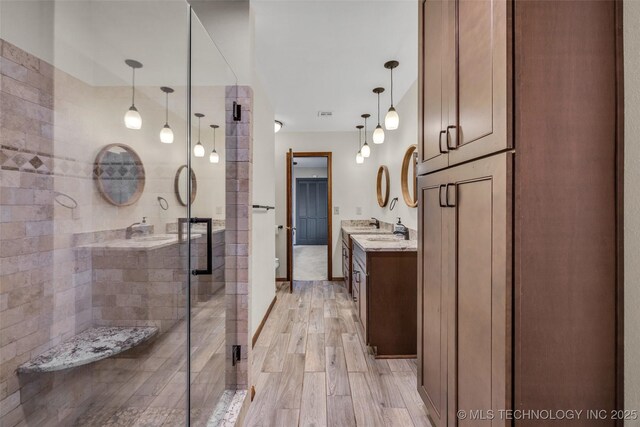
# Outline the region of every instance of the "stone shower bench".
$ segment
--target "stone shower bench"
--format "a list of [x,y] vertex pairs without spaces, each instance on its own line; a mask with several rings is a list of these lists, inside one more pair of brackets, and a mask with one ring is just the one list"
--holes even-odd
[[18,373],[25,373],[52,372],[81,366],[107,358],[123,352],[150,339],[157,334],[159,328],[153,327],[93,327],[79,334],[57,346],[50,349],[18,367]]

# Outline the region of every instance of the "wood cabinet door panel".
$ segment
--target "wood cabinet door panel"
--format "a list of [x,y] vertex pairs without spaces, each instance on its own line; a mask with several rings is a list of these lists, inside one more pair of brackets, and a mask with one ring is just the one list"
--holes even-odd
[[419,174],[441,169],[448,165],[448,157],[446,153],[446,143],[445,136],[440,133],[446,131],[447,121],[447,90],[445,86],[447,77],[447,55],[450,54],[447,38],[447,30],[448,24],[447,7],[451,0],[426,0],[421,3],[420,18],[420,35],[421,39],[420,50],[421,75],[419,79],[420,106],[421,122],[419,152]]
[[[457,410],[498,410],[510,408],[511,340],[511,177],[513,157],[508,152],[450,169],[449,199],[456,207],[447,211],[451,226],[449,236],[453,250],[449,252],[449,278],[453,285],[450,299],[449,326],[449,418],[454,421]],[[507,422],[497,418],[493,420],[457,420],[457,426],[499,426]]]
[[454,98],[457,105],[457,120],[451,116],[449,125],[456,126],[451,135],[457,148],[449,151],[449,166],[499,151],[508,148],[511,140],[507,133],[508,87],[510,83],[507,67],[508,54],[507,17],[507,0],[460,0],[456,2],[457,28],[457,81]]
[[446,171],[419,177],[419,236],[420,240],[418,258],[418,355],[418,388],[436,426],[447,426],[447,325],[446,312],[447,288],[446,284],[447,272],[444,266],[447,257],[446,226],[444,214],[444,208],[440,207],[441,185],[446,183]]

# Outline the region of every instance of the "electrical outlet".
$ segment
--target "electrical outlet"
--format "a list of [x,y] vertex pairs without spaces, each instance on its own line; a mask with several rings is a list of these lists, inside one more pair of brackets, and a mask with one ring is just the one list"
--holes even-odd
[[335,206],[334,209],[334,215],[339,215],[340,213],[340,208],[337,206]]
[[356,214],[358,215],[362,215],[362,207],[356,207]]

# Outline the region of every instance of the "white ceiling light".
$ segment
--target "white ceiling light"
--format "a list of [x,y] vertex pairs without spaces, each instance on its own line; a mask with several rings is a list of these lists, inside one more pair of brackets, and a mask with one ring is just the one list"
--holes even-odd
[[159,88],[166,94],[166,105],[165,124],[160,132],[160,139],[162,143],[171,144],[174,140],[174,135],[172,130],[168,123],[168,95],[174,92],[173,88],[167,87],[163,87]]
[[361,149],[361,153],[364,158],[368,158],[370,155],[370,147],[367,142],[367,120],[370,116],[370,114],[362,114],[362,119],[363,117],[365,122],[364,127],[364,144]]
[[133,59],[128,59],[124,61],[128,66],[132,68],[132,105],[126,113],[124,117],[124,123],[127,128],[137,130],[141,129],[142,121],[141,117],[135,105],[135,69],[142,68],[143,64]]
[[377,95],[377,103],[378,107],[377,114],[378,123],[373,133],[373,140],[374,144],[380,144],[384,143],[385,136],[384,131],[380,123],[380,94],[384,92],[385,89],[381,87],[373,88],[373,92]]
[[204,147],[200,141],[200,122],[202,117],[204,117],[204,114],[200,113],[196,113],[194,114],[198,119],[198,138],[197,143],[194,147],[194,156],[197,157],[204,157],[205,153],[205,151]]
[[391,74],[391,90],[390,88],[391,105],[385,117],[385,126],[387,130],[396,130],[399,126],[399,116],[393,104],[393,69],[399,65],[398,61],[393,60],[385,63],[384,67],[390,70]]
[[274,132],[276,133],[280,131],[283,126],[283,123],[281,121],[275,120],[274,127]]
[[360,147],[362,136],[362,131],[363,125],[358,125],[355,127],[359,130],[358,141],[358,151],[356,155],[356,164],[361,164],[364,162],[364,158],[361,152],[361,147]]
[[210,154],[209,159],[210,163],[219,163],[219,155],[216,151],[216,129],[220,127],[219,126],[214,124],[209,126],[214,129],[213,130],[213,144],[214,142],[213,150]]

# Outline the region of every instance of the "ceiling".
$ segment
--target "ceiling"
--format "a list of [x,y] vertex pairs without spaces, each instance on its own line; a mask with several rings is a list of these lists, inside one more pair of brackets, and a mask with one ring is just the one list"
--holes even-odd
[[[372,113],[372,130],[376,121],[376,97],[371,90],[381,85],[387,89],[381,96],[381,116],[389,108],[389,71],[382,66],[387,60],[396,59],[401,64],[394,72],[394,104],[398,102],[417,78],[418,60],[418,1],[412,0],[286,1],[252,0],[255,22],[255,44],[256,66],[263,85],[275,109],[277,119],[285,123],[282,132],[301,131],[339,131],[352,130],[361,120],[361,113]],[[318,111],[330,111],[334,114],[329,118],[318,117]]]

